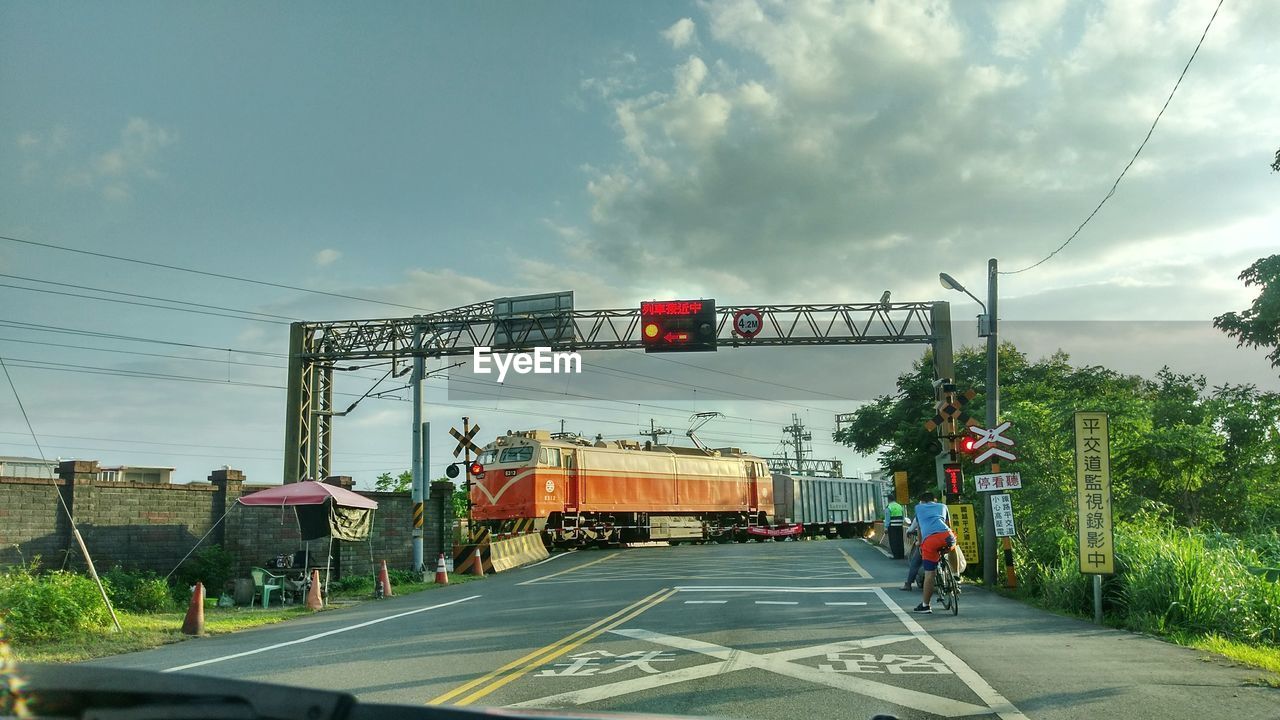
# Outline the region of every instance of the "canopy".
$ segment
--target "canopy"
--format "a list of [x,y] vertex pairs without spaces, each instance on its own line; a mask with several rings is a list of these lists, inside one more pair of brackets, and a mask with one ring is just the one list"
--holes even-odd
[[237,498],[238,503],[250,506],[282,506],[319,505],[331,500],[338,506],[365,509],[377,509],[378,503],[341,487],[313,481],[305,481],[294,483],[290,483]]

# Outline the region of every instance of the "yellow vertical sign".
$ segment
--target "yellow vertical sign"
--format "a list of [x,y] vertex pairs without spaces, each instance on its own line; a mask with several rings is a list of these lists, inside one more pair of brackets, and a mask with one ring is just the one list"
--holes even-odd
[[1075,412],[1074,417],[1076,456],[1079,567],[1082,574],[1114,574],[1113,522],[1111,501],[1108,415],[1102,412]]
[[904,471],[894,471],[894,480],[896,496],[896,501],[904,505],[909,504],[909,496],[907,482],[907,473]]
[[950,525],[956,536],[958,545],[964,553],[968,564],[977,564],[981,562],[981,557],[979,553],[978,538],[973,507],[973,504],[947,504],[950,517]]

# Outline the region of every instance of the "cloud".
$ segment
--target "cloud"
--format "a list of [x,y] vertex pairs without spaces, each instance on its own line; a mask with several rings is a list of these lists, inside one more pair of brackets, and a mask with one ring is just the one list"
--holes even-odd
[[330,265],[341,257],[341,253],[333,249],[323,249],[316,254],[313,259],[314,263],[318,266],[323,267]]
[[164,177],[161,167],[164,151],[179,140],[176,131],[158,125],[146,119],[135,117],[127,121],[114,144],[104,150],[76,157],[76,135],[65,125],[56,126],[46,132],[27,131],[18,135],[15,142],[22,156],[22,176],[25,182],[54,181],[58,187],[93,190],[112,203],[129,200],[138,181],[157,181]]
[[676,49],[680,49],[697,42],[695,22],[690,18],[682,18],[661,33],[664,38]]
[[[704,5],[706,33],[698,52],[671,65],[668,79],[609,99],[625,161],[593,170],[586,187],[593,209],[581,243],[606,268],[646,267],[672,285],[702,285],[711,276],[781,299],[874,299],[887,286],[903,300],[938,297],[936,273],[971,268],[979,278],[987,257],[998,256],[1010,270],[1030,264],[1061,243],[1102,198],[1144,134],[1209,17],[1200,2],[1134,3],[1112,0],[1100,8],[1050,3],[1001,5],[989,14],[933,0],[868,4],[789,3],[734,0]],[[1116,195],[1064,253],[1034,272],[1006,279],[1005,288],[1027,297],[1045,283],[1131,282],[1147,268],[1155,275],[1142,280],[1152,292],[1167,292],[1153,259],[1175,254],[1179,263],[1212,267],[1249,239],[1240,225],[1250,223],[1273,240],[1280,217],[1273,211],[1275,186],[1265,167],[1274,154],[1274,132],[1267,129],[1280,104],[1265,79],[1280,71],[1264,28],[1280,22],[1277,5],[1253,0],[1220,17],[1156,133]],[[1203,316],[1189,296],[1181,307]]]

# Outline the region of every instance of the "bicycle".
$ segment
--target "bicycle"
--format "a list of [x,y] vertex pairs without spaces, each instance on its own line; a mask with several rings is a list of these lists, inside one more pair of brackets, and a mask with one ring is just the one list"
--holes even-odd
[[935,575],[934,592],[944,609],[949,609],[953,615],[958,615],[960,589],[958,579],[954,573],[949,561],[950,549],[949,546],[939,559],[938,565]]

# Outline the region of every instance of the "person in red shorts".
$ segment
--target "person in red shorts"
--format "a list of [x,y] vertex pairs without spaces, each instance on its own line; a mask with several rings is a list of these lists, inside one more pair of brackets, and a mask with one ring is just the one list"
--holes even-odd
[[943,504],[936,502],[936,495],[927,491],[921,495],[915,511],[915,522],[919,526],[922,540],[920,549],[924,574],[922,602],[912,612],[923,614],[931,614],[930,600],[933,591],[937,566],[943,553],[948,552],[956,542],[954,533],[948,524],[949,516],[947,507]]

